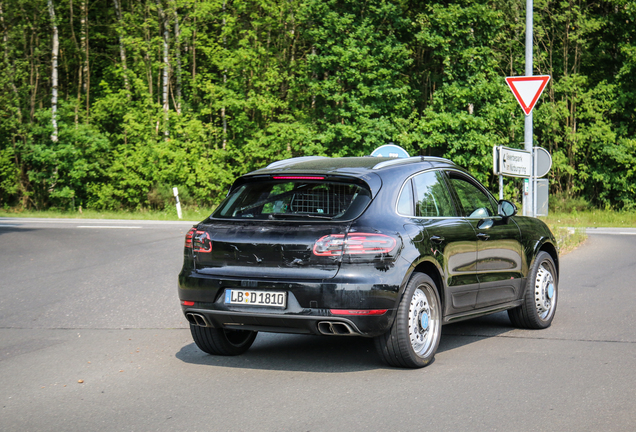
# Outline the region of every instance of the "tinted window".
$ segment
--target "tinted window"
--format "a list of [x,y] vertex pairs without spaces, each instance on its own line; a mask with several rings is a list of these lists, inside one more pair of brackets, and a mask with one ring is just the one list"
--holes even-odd
[[239,187],[232,192],[213,214],[212,217],[219,218],[245,219],[249,218],[262,219],[300,219],[307,218],[330,219],[352,219],[360,215],[370,201],[370,191],[356,184],[336,182],[297,180],[261,180],[257,182],[249,182]]
[[485,217],[497,215],[496,209],[496,205],[491,199],[488,194],[481,190],[478,186],[468,179],[454,174],[450,174],[450,181],[456,193],[463,211],[463,215],[469,217]]
[[415,208],[416,216],[421,217],[446,217],[455,216],[455,212],[450,199],[446,186],[441,177],[441,173],[432,171],[413,176],[413,185],[416,199]]

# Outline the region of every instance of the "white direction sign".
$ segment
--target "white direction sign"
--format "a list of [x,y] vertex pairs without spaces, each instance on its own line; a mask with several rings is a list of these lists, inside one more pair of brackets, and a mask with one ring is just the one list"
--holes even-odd
[[550,75],[546,75],[542,76],[509,77],[505,78],[506,81],[523,110],[526,116],[530,115],[539,97],[545,88],[550,79]]
[[531,168],[532,156],[531,152],[501,146],[499,149],[499,170],[498,174],[515,177],[530,177],[531,173]]

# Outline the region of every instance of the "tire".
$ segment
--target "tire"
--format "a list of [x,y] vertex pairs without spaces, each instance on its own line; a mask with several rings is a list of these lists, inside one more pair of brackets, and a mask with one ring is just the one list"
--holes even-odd
[[224,356],[233,356],[242,354],[250,348],[256,338],[257,332],[245,330],[231,330],[197,326],[197,325],[190,324],[191,333],[195,343],[201,350],[209,354]]
[[428,275],[421,273],[414,273],[406,287],[403,297],[399,304],[396,317],[390,329],[386,333],[375,338],[375,344],[381,358],[390,365],[395,367],[418,368],[425,367],[433,361],[440,341],[442,316],[440,299],[435,283]]
[[558,276],[554,262],[551,256],[545,252],[540,252],[537,256],[531,271],[528,277],[524,297],[524,303],[520,306],[516,308],[508,310],[509,317],[513,325],[517,327],[529,329],[543,329],[550,326],[554,317],[557,305],[558,297]]

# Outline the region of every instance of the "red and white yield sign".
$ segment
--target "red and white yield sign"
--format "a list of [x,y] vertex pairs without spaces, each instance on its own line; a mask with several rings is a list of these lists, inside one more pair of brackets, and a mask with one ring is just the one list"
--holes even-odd
[[506,81],[523,110],[526,116],[531,113],[539,97],[551,78],[548,74],[543,76],[533,76],[511,77],[504,78]]

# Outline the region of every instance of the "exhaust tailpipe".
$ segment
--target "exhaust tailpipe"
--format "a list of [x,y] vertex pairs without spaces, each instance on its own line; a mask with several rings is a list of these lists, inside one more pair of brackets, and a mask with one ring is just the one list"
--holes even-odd
[[336,335],[340,336],[355,335],[356,333],[348,324],[341,322],[336,322],[322,321],[318,323],[318,329],[322,334],[327,335]]
[[203,315],[195,313],[186,313],[186,318],[191,324],[203,327],[210,327],[209,323],[207,321]]

